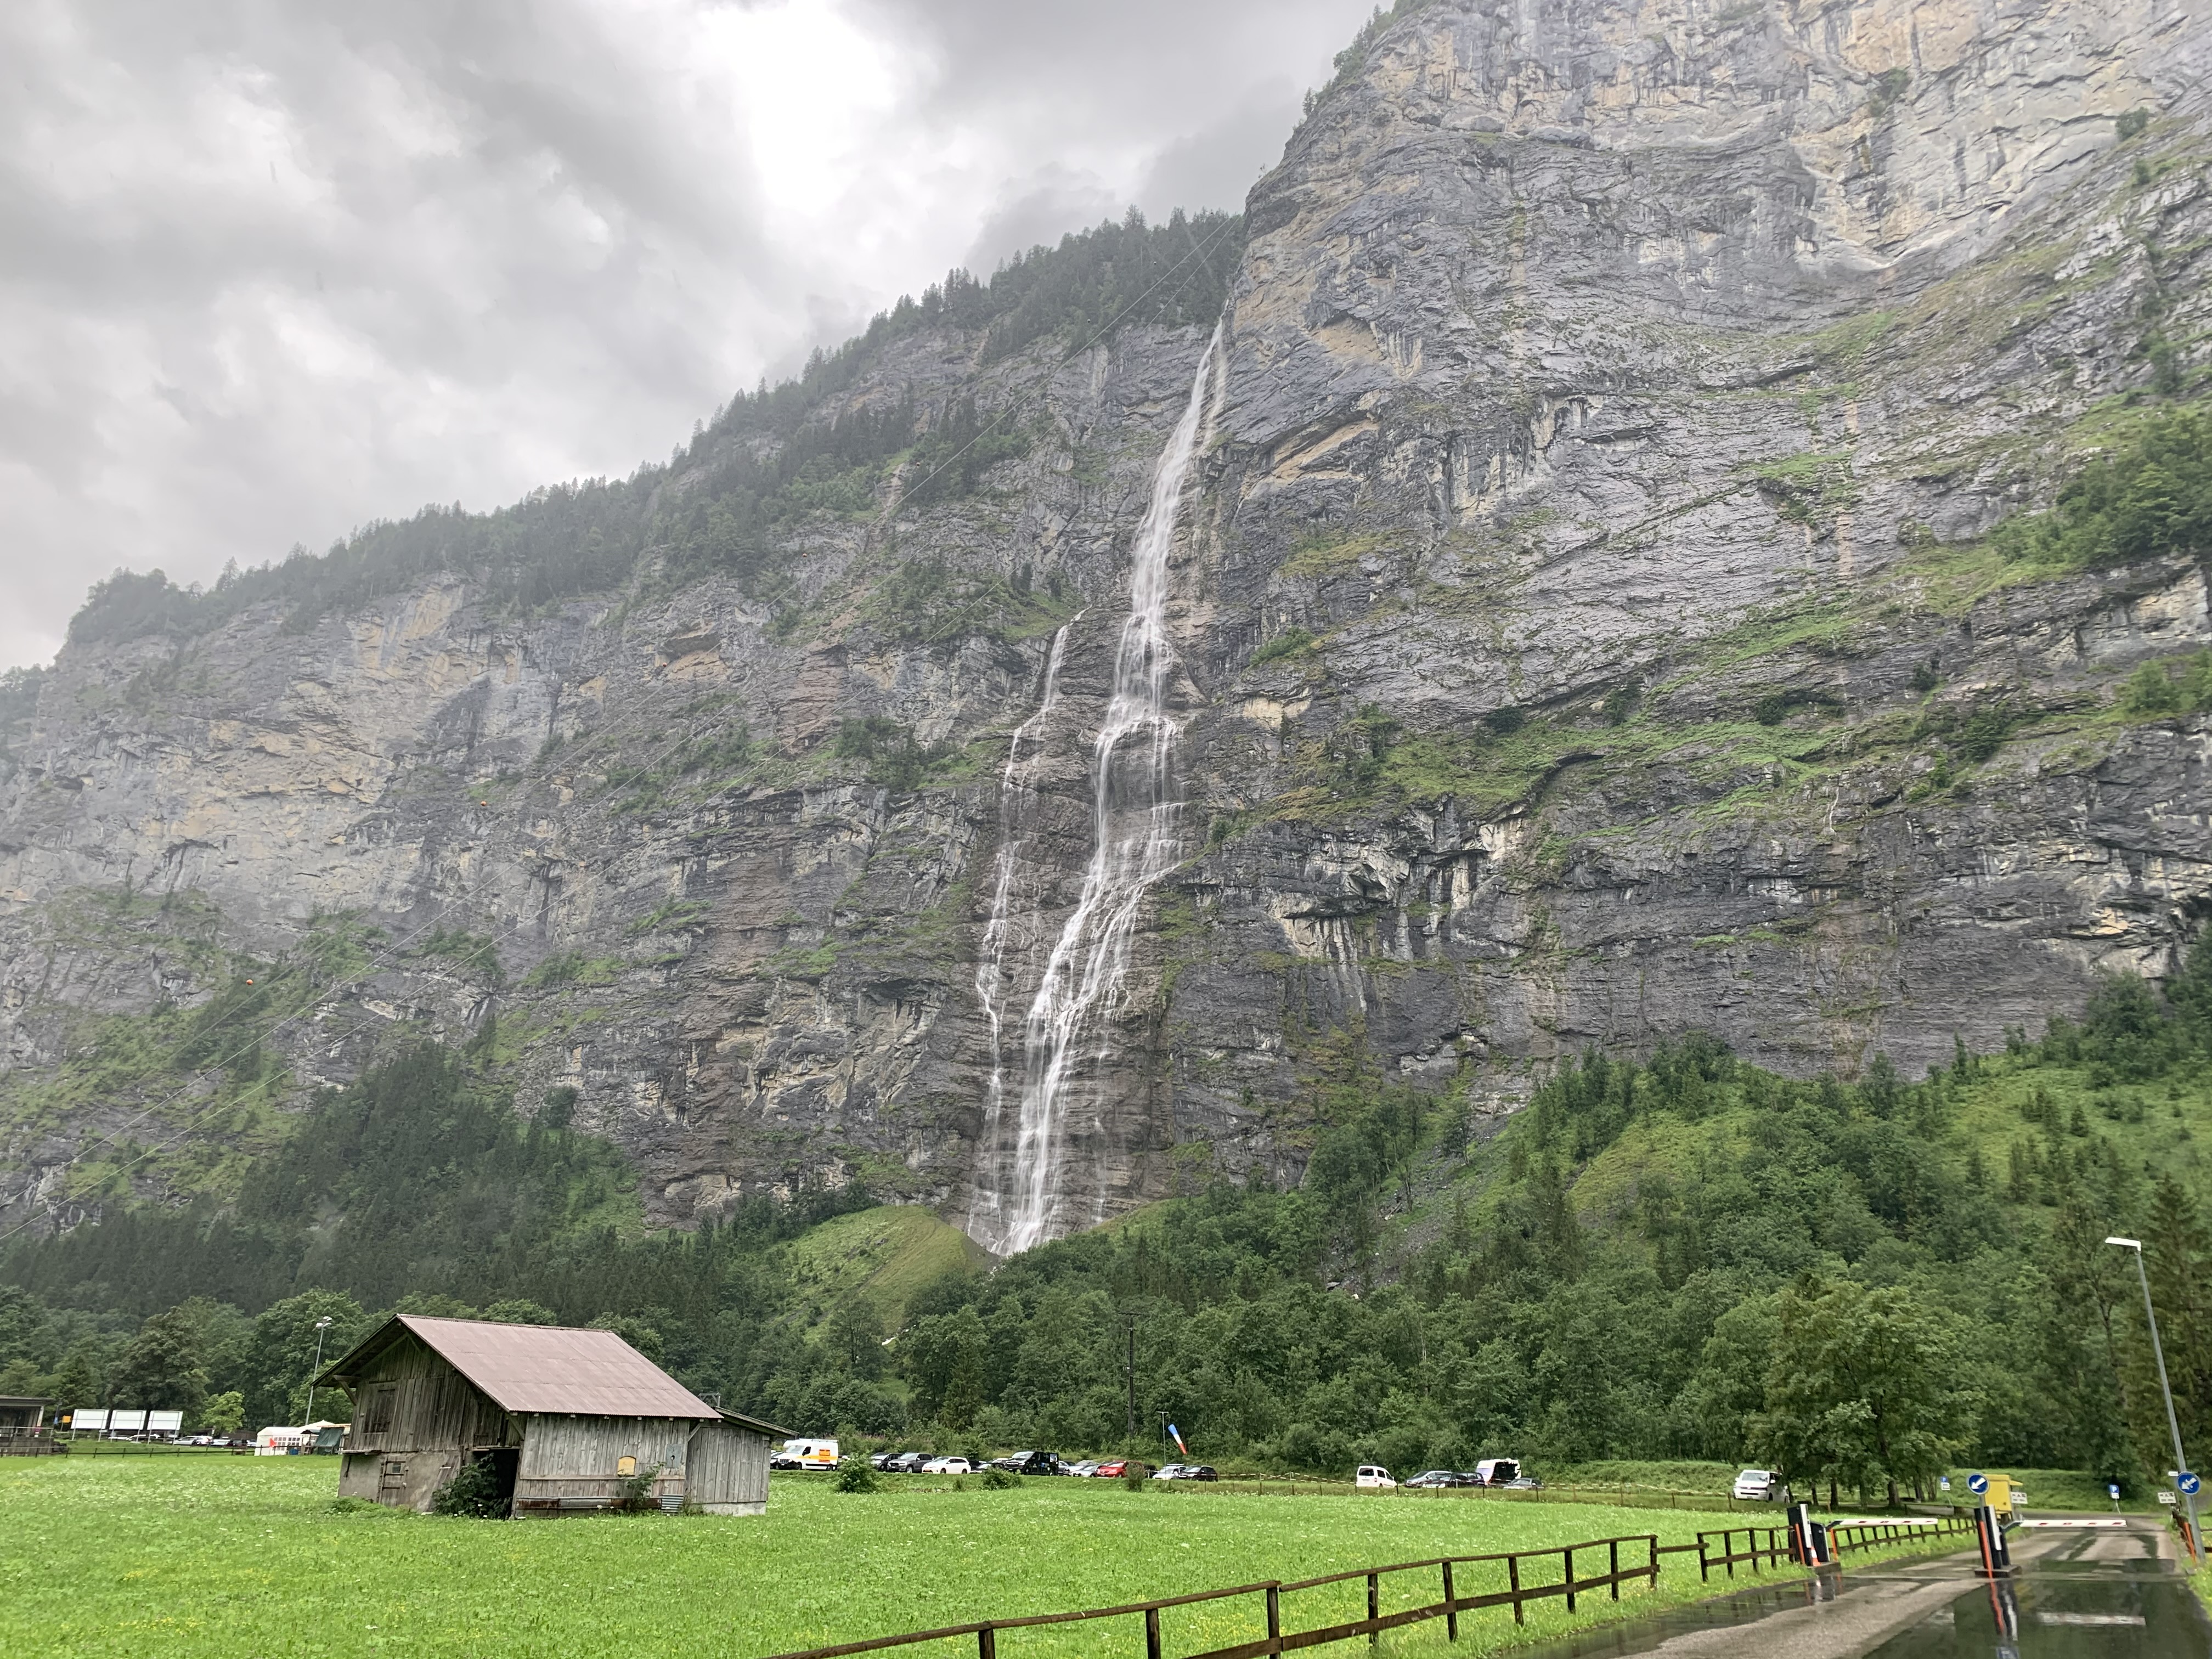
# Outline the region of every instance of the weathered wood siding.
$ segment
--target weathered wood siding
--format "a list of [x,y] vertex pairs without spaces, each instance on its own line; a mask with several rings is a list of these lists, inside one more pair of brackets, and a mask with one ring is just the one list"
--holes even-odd
[[526,1418],[515,1493],[516,1513],[551,1513],[562,1509],[599,1508],[618,1498],[623,1480],[619,1460],[633,1456],[639,1474],[659,1466],[651,1491],[652,1497],[671,1509],[680,1504],[687,1494],[690,1438],[695,1424],[688,1419],[545,1415]]
[[769,1446],[767,1437],[732,1424],[702,1422],[693,1429],[690,1449],[687,1498],[711,1513],[748,1515],[764,1514],[768,1492]]
[[379,1356],[354,1387],[354,1420],[343,1444],[339,1494],[427,1511],[437,1487],[455,1474],[471,1450],[519,1443],[519,1425],[417,1339],[405,1334]]

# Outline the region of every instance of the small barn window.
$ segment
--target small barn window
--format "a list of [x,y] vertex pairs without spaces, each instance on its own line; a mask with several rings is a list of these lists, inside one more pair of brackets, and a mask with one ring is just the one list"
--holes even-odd
[[618,1477],[629,1478],[635,1475],[637,1466],[637,1459],[633,1455],[623,1455],[618,1459],[617,1467]]
[[388,1433],[392,1426],[397,1389],[389,1386],[372,1390],[365,1401],[362,1414],[362,1431],[365,1436],[375,1436]]

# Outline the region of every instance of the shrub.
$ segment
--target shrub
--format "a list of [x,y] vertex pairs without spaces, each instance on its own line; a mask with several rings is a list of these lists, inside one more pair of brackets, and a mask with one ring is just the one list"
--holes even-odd
[[2006,560],[2067,569],[2113,564],[2176,553],[2201,551],[2212,543],[2212,419],[2192,410],[2150,420],[2089,464],[2063,488],[2050,511],[2008,520],[1991,533],[1991,544]]
[[1528,719],[1526,711],[1517,707],[1507,706],[1488,711],[1482,717],[1482,724],[1489,732],[1500,736],[1510,735],[1520,730]]
[[656,1464],[647,1467],[641,1467],[632,1474],[619,1480],[617,1495],[611,1507],[617,1513],[634,1514],[658,1511],[660,1506],[653,1492],[653,1486],[662,1470],[662,1465]]
[[845,1461],[839,1469],[834,1485],[836,1492],[849,1493],[872,1493],[879,1489],[874,1470],[865,1458],[856,1456]]
[[1142,1473],[1133,1468],[1125,1473],[1121,1478],[1121,1483],[1126,1489],[1132,1492],[1142,1492],[1146,1485],[1146,1478]]
[[1248,667],[1255,667],[1305,652],[1314,643],[1315,636],[1309,629],[1293,624],[1261,645],[1248,661]]
[[507,1513],[507,1502],[498,1495],[496,1474],[489,1461],[480,1460],[469,1462],[434,1491],[432,1500],[432,1513],[442,1516],[477,1518],[500,1518]]
[[981,1485],[985,1490],[1003,1490],[1018,1486],[1023,1484],[1021,1476],[995,1467],[987,1467],[982,1473]]

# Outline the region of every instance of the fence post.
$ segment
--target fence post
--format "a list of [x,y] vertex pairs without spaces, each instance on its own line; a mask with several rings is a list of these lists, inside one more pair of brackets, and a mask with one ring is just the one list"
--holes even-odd
[[[1379,1616],[1379,1574],[1371,1572],[1366,1576],[1367,1595],[1367,1617],[1370,1626]],[[1379,1638],[1379,1632],[1370,1628],[1368,1633],[1370,1646],[1376,1644]]]
[[1446,1610],[1448,1640],[1455,1642],[1457,1638],[1457,1613],[1454,1584],[1453,1563],[1448,1559],[1442,1563],[1443,1588]]
[[1523,1604],[1521,1594],[1517,1553],[1510,1553],[1507,1557],[1510,1584],[1514,1615],[1516,1626],[1525,1624]]
[[1723,1529],[1723,1559],[1728,1577],[1732,1578],[1734,1575],[1735,1556],[1735,1553],[1733,1549],[1732,1538],[1733,1529]]
[[1698,1536],[1697,1544],[1699,1559],[1701,1582],[1709,1582],[1709,1563],[1706,1552],[1706,1534],[1701,1532]]
[[1656,1591],[1659,1571],[1659,1547],[1656,1534],[1648,1535],[1649,1559],[1647,1576],[1647,1589]]
[[1613,1581],[1610,1586],[1611,1599],[1617,1601],[1620,1598],[1619,1569],[1619,1540],[1608,1540],[1609,1556],[1609,1573]]
[[1265,1592],[1267,1637],[1271,1653],[1280,1651],[1279,1584],[1269,1584]]
[[1162,1659],[1162,1649],[1159,1613],[1158,1607],[1147,1607],[1145,1612],[1146,1642],[1147,1659]]
[[1567,1610],[1571,1615],[1576,1611],[1576,1598],[1573,1562],[1573,1551],[1571,1547],[1563,1550],[1563,1562],[1565,1569],[1565,1600]]
[[978,1659],[995,1659],[995,1649],[994,1632],[992,1626],[986,1623],[977,1631]]
[[1758,1531],[1755,1528],[1747,1528],[1747,1554],[1753,1576],[1759,1576],[1761,1570],[1759,1546]]

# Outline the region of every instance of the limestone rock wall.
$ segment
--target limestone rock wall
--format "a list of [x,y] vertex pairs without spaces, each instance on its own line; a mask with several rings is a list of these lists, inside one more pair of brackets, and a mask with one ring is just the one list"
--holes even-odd
[[[1713,1029],[1758,1060],[1800,1073],[1887,1054],[1911,1069],[2081,1002],[2099,969],[2162,973],[2210,897],[2203,721],[2119,720],[2112,690],[2141,661],[2212,642],[2204,569],[2189,559],[2029,583],[1982,548],[1991,524],[2045,501],[2082,452],[2203,368],[2208,7],[2139,3],[1529,4],[1440,0],[1395,21],[1321,102],[1251,197],[1205,455],[1174,572],[1186,860],[1152,905],[1133,979],[1086,1059],[1066,1180],[1101,1214],[1227,1170],[1299,1171],[1328,1082],[1402,1083],[1506,1110],[1560,1054]],[[1060,341],[994,365],[949,329],[888,349],[842,404],[961,392],[1023,408],[1036,441],[958,501],[808,523],[785,549],[804,612],[798,626],[729,583],[659,580],[651,556],[625,590],[524,617],[449,577],[295,631],[274,606],[204,636],[65,651],[0,809],[0,1207],[17,1215],[98,1135],[194,1145],[191,1089],[67,1094],[50,1085],[94,1017],[206,996],[229,949],[276,958],[341,915],[386,937],[274,1040],[299,1082],[343,1081],[409,1021],[482,1034],[525,1111],[556,1085],[638,1158],[655,1218],[683,1223],[747,1192],[853,1180],[963,1216],[976,1176],[990,1032],[975,977],[1000,836],[1006,738],[1036,711],[1051,626],[1068,620],[1061,696],[1026,761],[1012,1001],[1030,994],[1090,854],[1089,763],[1149,475],[1204,344],[1200,330],[1132,330],[1070,359]],[[878,601],[915,561],[1056,587],[1046,620],[902,643]],[[838,752],[841,720],[894,720],[934,756],[915,787]],[[422,947],[457,927],[496,939],[504,981]],[[752,746],[742,767],[713,755],[741,726]],[[167,1153],[131,1176],[163,1191]]]

